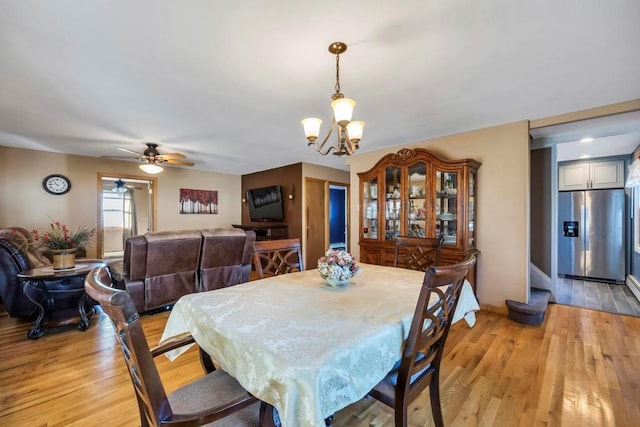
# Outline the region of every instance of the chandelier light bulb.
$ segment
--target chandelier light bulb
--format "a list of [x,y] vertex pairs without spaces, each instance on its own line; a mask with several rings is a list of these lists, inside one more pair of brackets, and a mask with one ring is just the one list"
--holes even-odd
[[301,121],[304,128],[306,138],[312,142],[316,140],[320,133],[320,127],[322,123],[322,120],[317,118],[306,118]]
[[357,143],[362,138],[363,130],[365,123],[364,121],[350,121],[347,125],[347,133],[350,140]]
[[351,121],[353,110],[356,104],[354,100],[347,98],[340,98],[335,100],[331,103],[331,107],[334,112],[335,121],[340,124]]

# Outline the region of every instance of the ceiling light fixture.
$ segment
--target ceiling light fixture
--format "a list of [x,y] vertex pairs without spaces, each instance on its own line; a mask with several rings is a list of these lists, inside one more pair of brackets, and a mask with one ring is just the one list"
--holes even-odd
[[152,163],[147,163],[139,165],[139,168],[143,171],[150,174],[157,174],[163,171],[162,167],[156,164]]
[[123,193],[128,191],[125,185],[125,183],[122,179],[118,179],[118,180],[114,182],[114,187],[110,190],[113,192]]
[[[358,144],[362,136],[363,130],[365,123],[362,121],[351,121],[352,115],[356,102],[352,99],[347,98],[340,92],[339,69],[339,62],[340,54],[344,53],[347,49],[347,44],[340,42],[334,42],[328,48],[329,52],[336,55],[336,77],[335,92],[332,96],[333,101],[331,105],[334,114],[332,118],[332,123],[327,135],[320,144],[316,142],[320,133],[320,127],[323,120],[316,118],[306,118],[301,122],[304,128],[305,135],[308,140],[308,146],[313,145],[316,150],[323,155],[328,154],[332,149],[334,155],[340,156],[345,155],[351,155],[354,151],[358,149]],[[325,150],[324,148],[337,123],[337,135],[338,141],[336,146],[330,146]]]
[[584,143],[589,142],[595,141],[594,140],[594,138],[590,137],[585,137],[581,139],[580,142]]

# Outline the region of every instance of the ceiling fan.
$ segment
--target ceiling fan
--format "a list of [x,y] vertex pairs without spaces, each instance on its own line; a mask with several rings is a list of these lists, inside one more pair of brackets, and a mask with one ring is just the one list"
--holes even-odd
[[163,168],[160,165],[164,163],[172,165],[190,166],[194,166],[193,162],[186,161],[181,159],[185,158],[185,154],[178,153],[160,154],[157,148],[159,144],[151,143],[146,143],[147,147],[142,154],[129,149],[121,147],[114,147],[117,149],[134,155],[138,159],[144,163],[139,166],[145,172],[154,174],[157,173],[162,172]]

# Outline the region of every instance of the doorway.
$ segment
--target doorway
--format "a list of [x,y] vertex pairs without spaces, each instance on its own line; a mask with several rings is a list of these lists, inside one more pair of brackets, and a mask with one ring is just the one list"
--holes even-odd
[[98,213],[97,242],[98,258],[105,259],[122,257],[124,253],[124,246],[127,238],[155,230],[156,226],[156,212],[157,178],[131,175],[98,173]]
[[329,189],[329,248],[334,249],[339,249],[348,251],[348,243],[347,210],[348,202],[347,187],[343,185],[330,184]]
[[[562,304],[623,314],[637,315],[640,308],[628,285],[616,285],[572,278],[559,277],[558,258],[567,254],[559,253],[558,214],[559,162],[588,162],[628,157],[640,143],[640,112],[630,112],[530,129],[531,141],[530,148],[531,182],[530,193],[530,286],[552,290],[554,296],[552,301]],[[629,244],[632,231],[630,227],[625,226],[627,273],[633,273],[632,249]]]
[[[318,258],[324,255],[327,249],[332,248],[348,250],[349,234],[349,185],[345,184],[312,178],[305,178],[305,242],[304,247],[305,269],[316,268]],[[332,227],[335,231],[332,238]]]

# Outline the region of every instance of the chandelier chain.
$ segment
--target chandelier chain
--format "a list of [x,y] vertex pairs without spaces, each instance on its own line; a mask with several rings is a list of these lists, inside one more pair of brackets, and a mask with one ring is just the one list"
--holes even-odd
[[336,57],[336,80],[335,89],[336,93],[340,93],[340,89],[339,72],[339,54],[337,54]]

